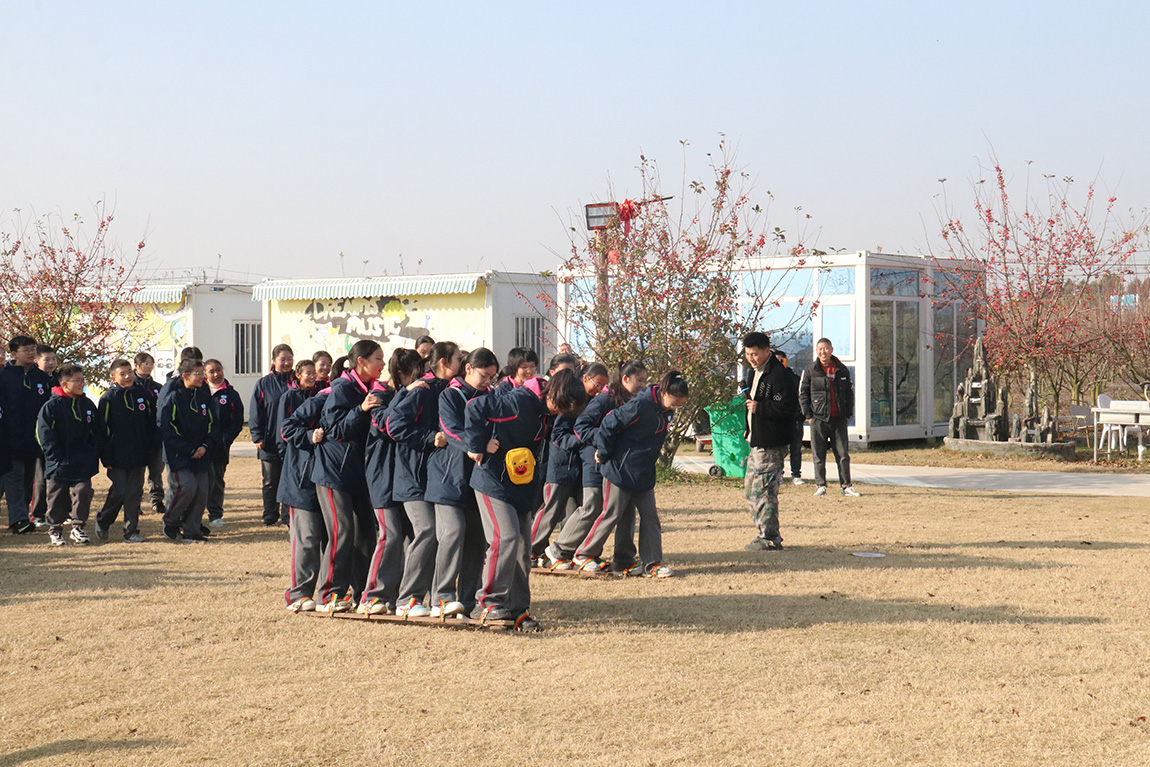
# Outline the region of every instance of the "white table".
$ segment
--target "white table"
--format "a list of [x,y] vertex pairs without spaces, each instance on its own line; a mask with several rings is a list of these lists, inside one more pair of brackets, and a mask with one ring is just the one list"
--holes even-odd
[[[1141,461],[1144,448],[1143,441],[1143,427],[1150,426],[1150,402],[1144,401],[1113,401],[1109,407],[1091,407],[1094,418],[1094,460],[1098,461],[1098,445],[1101,428],[1107,425],[1116,425],[1122,428],[1133,426],[1138,428],[1138,457]],[[1110,452],[1109,440],[1107,446],[1107,456]]]

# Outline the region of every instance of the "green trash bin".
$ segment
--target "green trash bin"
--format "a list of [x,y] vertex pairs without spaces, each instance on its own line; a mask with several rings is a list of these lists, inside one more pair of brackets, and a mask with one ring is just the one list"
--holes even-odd
[[740,478],[745,476],[746,461],[749,454],[749,446],[744,437],[746,422],[746,398],[739,396],[724,404],[717,403],[706,408],[711,424],[712,449],[715,465],[711,470],[712,476],[726,476]]

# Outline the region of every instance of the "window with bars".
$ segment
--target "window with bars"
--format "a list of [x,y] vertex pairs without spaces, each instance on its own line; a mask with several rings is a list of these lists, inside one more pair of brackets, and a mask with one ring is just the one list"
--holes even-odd
[[544,347],[545,331],[544,318],[536,316],[516,316],[515,321],[515,345],[527,347],[533,349],[538,356],[541,364],[544,358]]
[[262,325],[261,321],[243,321],[234,323],[234,347],[235,353],[233,370],[235,375],[258,374],[262,372],[262,366],[263,358],[261,333]]

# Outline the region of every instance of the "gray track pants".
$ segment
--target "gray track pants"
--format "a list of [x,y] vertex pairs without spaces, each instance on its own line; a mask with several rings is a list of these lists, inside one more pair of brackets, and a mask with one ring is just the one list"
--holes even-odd
[[169,477],[166,502],[166,511],[162,520],[166,527],[179,527],[185,536],[199,536],[203,521],[203,515],[212,474],[210,470],[195,472],[190,469],[182,469],[175,471],[169,466],[168,473]]
[[[631,539],[626,520],[637,512],[640,524],[638,553],[643,563],[644,571],[648,572],[662,562],[661,526],[656,506],[654,490],[634,491],[613,484],[604,478],[603,489],[604,503],[602,512],[576,553],[580,557],[600,558],[607,539],[619,524],[627,531],[626,539]],[[633,563],[633,558],[630,562],[619,557],[626,554],[629,548],[619,542],[622,536],[616,536],[615,562],[625,567]]]
[[31,494],[30,483],[26,482],[26,475],[32,471],[31,462],[35,459],[11,458],[8,470],[3,474],[3,480],[8,513],[8,524],[12,525],[30,519],[30,508]]
[[485,607],[501,607],[515,614],[526,611],[530,603],[529,573],[530,569],[530,513],[519,512],[515,507],[503,501],[476,492],[480,515],[489,549],[483,574],[483,582],[479,603]]
[[55,480],[48,480],[46,492],[47,506],[46,517],[51,529],[59,531],[66,520],[71,519],[74,526],[84,526],[89,516],[91,503],[94,493],[90,479],[79,482],[67,482]]
[[111,483],[104,503],[97,517],[97,524],[101,529],[108,530],[117,519],[122,507],[124,514],[124,537],[126,538],[138,531],[145,470],[144,466],[130,468],[112,467],[107,468],[107,475]]
[[377,537],[373,554],[370,560],[366,583],[362,595],[363,600],[377,598],[392,608],[396,607],[401,579],[404,569],[404,553],[405,531],[407,524],[406,516],[402,505],[396,504],[388,507],[374,509],[377,525]]
[[210,487],[206,506],[209,520],[221,519],[223,515],[223,504],[226,490],[225,475],[228,465],[228,460],[213,462],[213,480]]
[[285,600],[287,604],[303,598],[313,598],[319,576],[323,546],[327,539],[327,534],[322,513],[289,506],[291,547],[290,549],[291,579],[289,588],[285,592]]
[[567,518],[553,544],[559,551],[564,559],[570,559],[585,539],[595,521],[603,510],[603,493],[602,486],[596,487],[585,487],[582,490],[583,503]]
[[578,509],[582,496],[581,487],[562,484],[546,483],[544,487],[543,506],[535,516],[532,528],[532,557],[538,557],[542,555],[554,530],[558,527]]
[[482,574],[487,545],[477,506],[468,499],[460,507],[441,504],[435,505],[437,546],[432,595],[432,605],[459,601],[469,609],[475,605],[482,580]]
[[405,513],[412,527],[413,537],[407,549],[402,579],[400,583],[398,604],[406,604],[413,599],[418,603],[422,603],[431,590],[435,570],[437,542],[436,533],[436,513],[434,504],[426,501],[408,501],[403,504]]
[[153,510],[158,512],[164,502],[165,495],[163,481],[164,464],[161,447],[157,446],[149,451],[149,462],[147,468],[147,477],[150,499]]
[[344,491],[317,485],[317,492],[327,533],[320,569],[319,599],[323,602],[342,597],[350,590],[358,603],[365,582],[376,535],[374,514],[364,498],[360,498]]

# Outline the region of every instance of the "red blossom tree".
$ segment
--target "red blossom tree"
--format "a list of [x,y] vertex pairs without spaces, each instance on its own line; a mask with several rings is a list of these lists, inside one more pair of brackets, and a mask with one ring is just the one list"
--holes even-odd
[[940,207],[942,252],[936,262],[940,270],[953,270],[951,259],[959,261],[959,271],[952,271],[939,283],[938,301],[958,301],[973,309],[971,320],[981,322],[989,361],[998,374],[1024,382],[1035,373],[1057,414],[1061,393],[1093,375],[1096,367],[1085,359],[1095,352],[1101,340],[1098,319],[1108,299],[1105,287],[1131,273],[1130,263],[1146,231],[1146,217],[1119,218],[1114,197],[1099,199],[1094,182],[1073,200],[1071,194],[1073,178],[1045,176],[1045,189],[1034,194],[1027,175],[1017,202],[1000,164],[992,155],[992,172],[974,184],[974,220],[967,225],[943,200]]
[[60,359],[83,365],[89,380],[102,380],[115,350],[111,348],[114,336],[122,333],[141,318],[132,300],[140,288],[137,271],[142,265],[144,241],[125,254],[107,239],[113,216],[101,201],[94,206],[95,230],[88,234],[84,221],[77,213],[66,223],[53,214],[37,217],[31,227],[16,223],[15,232],[0,232],[0,302],[6,309],[0,316],[0,334],[5,340],[22,333],[57,349]]
[[[722,141],[717,155],[709,154],[712,177],[706,181],[684,181],[674,212],[666,203],[657,164],[641,155],[638,168],[641,184],[641,199],[620,202],[607,228],[588,238],[573,234],[571,252],[558,276],[567,299],[561,306],[560,328],[577,339],[576,346],[612,367],[627,359],[642,360],[654,379],[673,368],[682,371],[691,388],[690,399],[676,417],[662,456],[668,466],[685,434],[699,419],[701,410],[712,403],[729,400],[735,392],[735,370],[740,358],[738,339],[751,330],[768,330],[775,339],[788,328],[761,328],[764,306],[778,305],[779,285],[810,255],[801,243],[786,250],[786,235],[780,228],[766,226],[764,208],[751,202],[749,174],[736,169],[733,155]],[[792,323],[804,320],[815,308],[810,301],[800,304]],[[758,270],[744,285],[744,267],[755,264]],[[751,296],[744,293],[747,286],[753,286]]]

